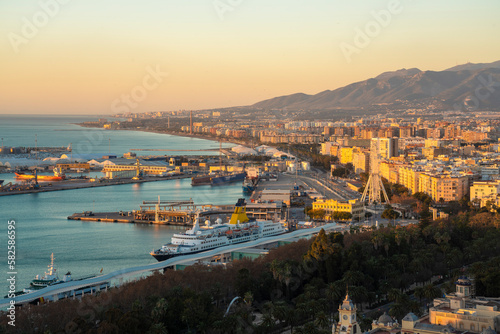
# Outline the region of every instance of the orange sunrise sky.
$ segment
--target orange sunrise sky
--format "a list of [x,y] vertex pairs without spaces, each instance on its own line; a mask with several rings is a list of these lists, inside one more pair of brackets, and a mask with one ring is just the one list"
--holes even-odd
[[0,114],[87,114],[106,115],[120,111],[115,101],[124,94],[137,94],[132,112],[158,110],[199,109],[249,105],[264,99],[300,92],[313,94],[370,78],[386,71],[416,67],[422,70],[441,70],[467,62],[492,62],[500,59],[500,19],[500,2],[495,0],[460,1],[382,1],[374,0],[366,1],[232,0],[148,1],[41,0],[37,1],[0,1],[0,49]]

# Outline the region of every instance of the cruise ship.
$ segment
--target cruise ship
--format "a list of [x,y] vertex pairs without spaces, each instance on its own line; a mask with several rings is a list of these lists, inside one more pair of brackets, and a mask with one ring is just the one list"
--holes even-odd
[[282,234],[288,231],[283,222],[279,222],[255,220],[251,220],[247,217],[244,199],[239,199],[235,206],[235,210],[232,215],[229,223],[223,224],[220,218],[212,225],[208,219],[205,223],[205,226],[200,226],[200,221],[199,214],[196,219],[193,228],[185,231],[184,233],[174,234],[170,243],[163,245],[160,249],[152,251],[150,254],[159,261],[163,261],[176,256],[193,254],[229,245],[251,241],[270,236]]

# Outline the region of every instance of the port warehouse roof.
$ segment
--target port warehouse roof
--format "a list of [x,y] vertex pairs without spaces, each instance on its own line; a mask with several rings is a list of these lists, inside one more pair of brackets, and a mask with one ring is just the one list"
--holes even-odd
[[232,151],[239,155],[257,155],[258,153],[257,151],[251,148],[240,145],[239,145],[232,148]]
[[[311,228],[259,239],[253,241],[221,247],[200,253],[174,257],[161,262],[123,269],[104,275],[85,280],[77,281],[72,281],[47,287],[28,294],[20,295],[14,298],[15,303],[27,303],[42,298],[77,289],[86,287],[90,285],[95,285],[113,280],[117,280],[151,271],[161,270],[167,267],[186,262],[205,258],[220,254],[257,246],[273,242],[305,237],[319,232],[322,228],[326,230],[338,230],[344,228],[336,223],[330,223],[321,227]],[[12,299],[7,298],[5,299],[0,299],[0,309],[4,309],[9,306]]]
[[255,150],[260,154],[262,154],[273,157],[279,157],[286,156],[291,158],[295,158],[296,157],[288,153],[280,151],[277,149],[276,148],[265,145],[262,145],[255,148]]
[[257,154],[263,155],[280,158],[284,156],[292,158],[296,158],[294,156],[288,153],[280,151],[276,148],[265,145],[263,145],[259,146],[254,149],[241,145],[239,145],[232,148],[232,151],[239,155],[259,155]]
[[33,155],[29,157],[21,157],[14,155],[0,155],[0,166],[14,167],[29,166],[47,166],[54,165],[58,163],[66,163],[78,161],[79,162],[86,162],[93,159],[97,159],[101,160],[103,156],[110,155],[108,154],[62,154],[60,158],[54,157],[47,157],[43,159],[37,159],[33,158]]

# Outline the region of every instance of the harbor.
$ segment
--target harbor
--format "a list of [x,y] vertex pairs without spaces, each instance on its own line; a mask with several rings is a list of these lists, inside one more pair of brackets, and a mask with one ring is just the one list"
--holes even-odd
[[[159,195],[162,200],[179,199],[191,199],[196,203],[210,203],[214,205],[234,205],[236,199],[242,196],[241,184],[232,184],[221,187],[202,186],[192,187],[190,178],[173,177],[160,182],[117,182],[112,186],[101,186],[55,191],[26,193],[13,196],[4,196],[0,198],[3,216],[16,221],[17,268],[18,272],[17,283],[19,288],[29,285],[29,281],[38,273],[37,267],[46,262],[47,256],[54,252],[61,267],[70,268],[75,276],[83,276],[94,273],[104,267],[104,273],[148,263],[155,261],[149,254],[152,249],[166,243],[175,232],[187,227],[183,225],[143,224],[116,223],[106,222],[106,213],[103,222],[79,220],[70,221],[66,218],[76,212],[81,213],[86,211],[99,212],[116,212],[114,219],[122,219],[126,217],[118,215],[120,211],[126,212],[139,209],[143,201],[156,201]],[[109,246],[99,248],[89,247],[89,239],[94,243]],[[0,237],[2,243],[7,243],[7,233]],[[6,283],[1,282],[0,289],[7,292]],[[78,263],[78,268],[72,268],[72,263]],[[35,240],[43,240],[43,242],[32,242]]]
[[[102,141],[94,149],[98,152],[117,152],[118,154],[103,153],[79,154],[75,150],[67,157],[62,156],[43,162],[32,157],[30,168],[24,168],[22,172],[35,177],[19,182],[13,172],[5,172],[7,166],[13,167],[15,162],[5,164],[0,179],[4,180],[0,193],[4,214],[16,221],[17,244],[18,268],[17,287],[27,286],[31,278],[35,276],[40,263],[44,263],[48,254],[55,253],[61,267],[69,268],[75,262],[79,266],[71,271],[77,277],[87,276],[103,268],[103,275],[123,269],[151,264],[156,261],[150,254],[151,250],[160,247],[169,241],[175,233],[192,227],[198,212],[203,224],[207,220],[227,223],[238,198],[246,198],[248,217],[268,221],[286,221],[291,232],[308,220],[303,208],[312,202],[308,194],[317,194],[297,173],[288,172],[289,160],[273,157],[280,152],[263,146],[260,152],[263,162],[255,163],[229,150],[215,157],[212,150],[220,143],[173,137],[178,143],[168,145],[181,149],[170,156],[155,156],[154,146],[149,155],[137,157],[131,149],[172,136],[128,131],[111,131],[111,141]],[[64,170],[65,179],[43,183],[37,176],[58,176],[50,172],[55,168]],[[193,186],[193,179],[208,175],[210,182]],[[89,247],[89,241],[107,246],[97,249]],[[43,243],[32,244],[35,239],[44,239]],[[219,259],[227,257],[226,253],[215,255]],[[304,226],[310,229],[316,226],[312,223]],[[206,147],[208,155],[199,152]],[[256,254],[261,250],[247,250]],[[134,143],[128,141],[130,137],[134,137]],[[187,261],[181,265],[188,265],[193,262]]]
[[127,184],[138,184],[148,182],[164,181],[177,179],[190,178],[190,175],[171,175],[173,176],[149,177],[145,177],[141,179],[105,179],[101,180],[91,179],[73,179],[54,182],[43,182],[38,183],[38,186],[32,183],[16,184],[8,183],[1,187],[0,188],[0,196],[19,195],[24,194],[48,192],[56,191],[81,189],[90,188],[111,186]]
[[[100,212],[86,211],[75,213],[67,217],[68,220],[119,223],[148,224],[183,226],[192,226],[196,216],[211,220],[221,219],[226,222],[234,211],[234,205],[195,204],[193,199],[181,201],[143,201],[138,210],[123,211],[115,212]],[[279,221],[287,219],[288,210],[284,207],[282,202],[250,202],[246,204],[246,212],[249,218]]]
[[[107,282],[112,282],[116,283],[134,277],[140,276],[155,271],[171,268],[178,266],[180,270],[184,265],[193,263],[202,260],[209,263],[218,258],[231,258],[230,253],[241,250],[248,250],[254,248],[259,248],[276,247],[276,243],[284,241],[292,241],[301,238],[307,238],[317,233],[322,229],[329,230],[341,230],[343,226],[333,223],[320,227],[312,228],[264,238],[239,244],[222,247],[200,253],[174,257],[164,261],[152,263],[152,264],[126,268],[103,275],[85,280],[69,282],[47,287],[29,294],[20,295],[15,298],[15,303],[18,305],[26,304],[42,298],[52,297],[91,285],[98,286]],[[11,299],[0,299],[0,308],[6,308],[9,304]]]

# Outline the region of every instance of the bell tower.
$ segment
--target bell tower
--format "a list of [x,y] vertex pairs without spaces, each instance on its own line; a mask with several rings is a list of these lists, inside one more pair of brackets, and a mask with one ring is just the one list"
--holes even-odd
[[332,333],[337,334],[361,334],[361,328],[357,322],[356,313],[357,309],[350,298],[348,292],[342,304],[339,307],[339,323],[332,328]]

